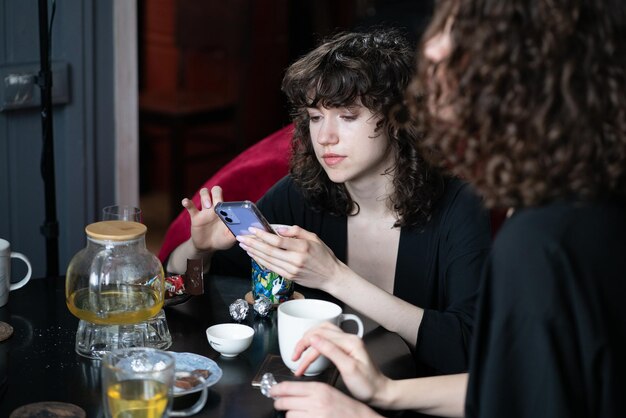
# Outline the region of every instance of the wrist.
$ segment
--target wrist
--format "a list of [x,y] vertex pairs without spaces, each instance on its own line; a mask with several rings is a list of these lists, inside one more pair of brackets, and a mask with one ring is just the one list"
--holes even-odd
[[187,252],[187,258],[193,259],[202,258],[212,254],[214,251],[210,248],[198,248],[194,243],[192,238],[188,238],[190,239],[186,242]]
[[347,265],[340,261],[338,261],[336,267],[330,276],[330,279],[324,281],[320,289],[326,292],[341,300],[342,300],[341,292],[346,289],[350,288],[349,282],[353,273],[351,269]]
[[202,259],[205,272],[208,270],[209,262],[212,252],[210,251],[197,249],[190,238],[190,239],[184,242],[172,251],[167,262],[166,271],[178,274],[183,274],[186,272],[188,259]]
[[395,396],[397,388],[394,388],[396,381],[393,380],[381,375],[376,385],[376,389],[372,398],[369,403],[371,405],[380,408],[386,409],[390,409],[390,406],[394,404],[396,400]]

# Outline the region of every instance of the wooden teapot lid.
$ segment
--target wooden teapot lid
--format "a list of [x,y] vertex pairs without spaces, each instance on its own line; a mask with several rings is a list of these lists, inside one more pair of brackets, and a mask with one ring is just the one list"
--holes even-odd
[[147,227],[141,223],[130,221],[111,220],[109,221],[103,221],[90,224],[85,228],[85,232],[89,237],[97,240],[120,241],[126,241],[136,239],[146,234],[147,230]]

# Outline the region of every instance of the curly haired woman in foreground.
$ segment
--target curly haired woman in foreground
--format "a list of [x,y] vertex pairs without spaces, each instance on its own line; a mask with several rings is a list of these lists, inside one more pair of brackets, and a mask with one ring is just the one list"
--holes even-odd
[[[499,233],[485,269],[469,373],[393,382],[382,375],[372,364],[360,341],[328,325],[308,333],[296,349],[295,358],[308,346],[334,360],[353,396],[380,408],[413,409],[439,415],[478,417],[626,417],[626,400],[622,394],[626,383],[626,312],[623,307],[626,290],[626,110],[626,6],[619,0],[504,0],[442,1],[423,43],[420,76],[410,90],[416,110],[427,109],[428,136],[423,144],[432,160],[473,182],[490,206],[511,206],[515,212]],[[354,411],[352,416],[373,416],[375,412],[324,385],[310,391],[301,383],[285,382],[273,388],[276,408],[288,410],[298,416],[324,416],[320,411]],[[329,404],[333,404],[309,414],[308,406]]]

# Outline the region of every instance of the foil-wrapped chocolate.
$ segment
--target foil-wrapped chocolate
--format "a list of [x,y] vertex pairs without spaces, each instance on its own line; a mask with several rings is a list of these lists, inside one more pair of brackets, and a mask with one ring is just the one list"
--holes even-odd
[[261,393],[265,396],[269,398],[271,398],[270,391],[273,386],[277,384],[277,382],[272,373],[268,372],[263,375],[261,381],[260,385]]
[[272,303],[270,299],[264,295],[260,295],[255,301],[253,307],[254,311],[260,316],[265,317],[269,314],[272,308]]
[[184,294],[185,290],[184,279],[182,275],[177,275],[173,276],[169,276],[165,277],[165,297],[171,298],[175,296]]
[[230,304],[229,309],[230,314],[233,319],[238,322],[242,321],[246,318],[248,311],[249,307],[247,302],[243,299],[238,299]]

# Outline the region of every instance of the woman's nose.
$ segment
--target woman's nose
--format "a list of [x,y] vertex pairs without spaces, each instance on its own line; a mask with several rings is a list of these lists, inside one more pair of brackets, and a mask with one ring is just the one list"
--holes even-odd
[[449,33],[441,33],[436,35],[432,38],[427,41],[424,46],[424,56],[430,61],[434,64],[438,64],[449,56],[451,51],[451,41]]
[[454,17],[450,16],[447,20],[442,31],[436,34],[431,38],[425,42],[423,51],[425,58],[435,64],[437,64],[449,57],[452,51],[452,44],[451,31],[454,21]]
[[338,139],[337,128],[333,121],[326,118],[321,124],[317,134],[317,142],[322,145],[337,143]]

